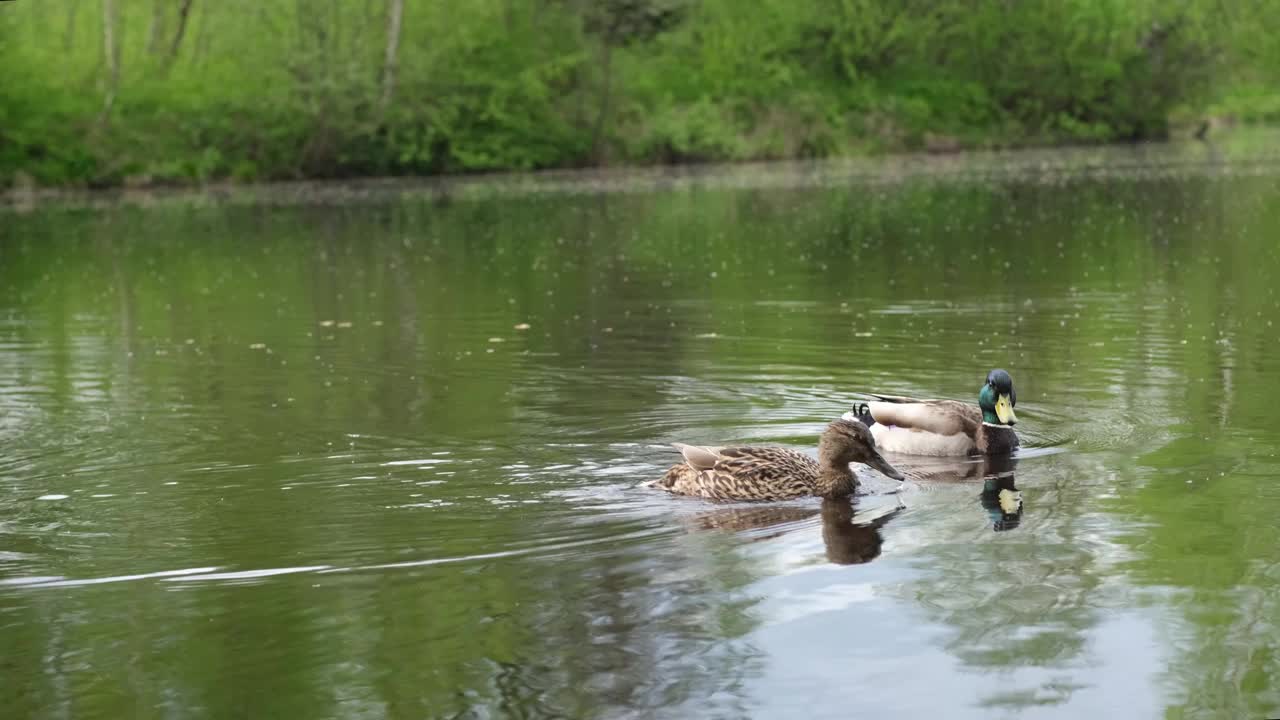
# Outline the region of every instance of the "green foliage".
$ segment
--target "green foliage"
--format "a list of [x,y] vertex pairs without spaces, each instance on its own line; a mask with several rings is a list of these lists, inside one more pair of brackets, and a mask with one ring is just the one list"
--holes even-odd
[[[0,187],[18,182],[71,185],[413,174],[558,167],[615,162],[661,162],[815,156],[919,146],[931,136],[951,135],[970,145],[1163,137],[1176,113],[1196,119],[1207,110],[1267,119],[1280,117],[1278,20],[1259,2],[1089,0],[948,0],[478,0],[466,3],[405,0],[392,73],[386,67],[391,0],[274,3],[192,0],[184,22],[178,1],[115,0],[116,16],[109,23],[102,0],[68,3],[0,3],[0,60],[8,72],[0,91]],[[107,60],[107,37],[115,41],[118,73]]]

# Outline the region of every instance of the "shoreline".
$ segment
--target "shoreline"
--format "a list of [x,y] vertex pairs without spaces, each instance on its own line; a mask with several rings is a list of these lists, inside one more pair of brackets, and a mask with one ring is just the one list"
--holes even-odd
[[1002,149],[965,149],[952,152],[923,151],[827,158],[618,166],[415,176],[399,176],[247,182],[226,180],[203,184],[165,184],[91,189],[32,186],[0,190],[0,211],[27,212],[43,208],[94,209],[123,206],[334,205],[418,199],[443,202],[489,196],[608,194],[701,188],[794,189],[840,183],[867,186],[893,186],[909,181],[957,182],[982,181],[1062,182],[1082,178],[1131,178],[1176,175],[1270,174],[1280,172],[1280,127],[1262,126],[1233,129],[1210,138],[1085,145],[1041,145]]

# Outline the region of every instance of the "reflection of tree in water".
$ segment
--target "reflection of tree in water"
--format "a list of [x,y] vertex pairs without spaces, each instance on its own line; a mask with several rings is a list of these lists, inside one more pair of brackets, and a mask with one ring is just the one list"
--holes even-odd
[[[951,630],[942,646],[972,671],[1037,669],[1029,679],[1034,687],[1016,688],[1008,680],[982,700],[984,705],[1013,708],[1065,703],[1080,686],[1071,680],[1070,671],[1085,655],[1089,632],[1099,621],[1096,595],[1102,583],[1090,545],[1092,541],[1080,518],[1061,512],[1049,519],[1037,517],[1036,539],[1022,541],[1022,531],[1010,532],[1023,520],[1021,496],[1013,482],[1017,459],[986,458],[949,464],[932,459],[920,466],[898,465],[907,475],[933,483],[959,483],[973,488],[979,517],[965,507],[949,510],[941,526],[929,529],[938,539],[920,549],[918,562],[926,577],[908,587],[913,599],[932,617]],[[1065,507],[1068,501],[1060,500],[1055,506]]]
[[1137,459],[1132,490],[1115,499],[1114,512],[1137,529],[1121,538],[1135,555],[1123,568],[1127,580],[1170,599],[1172,624],[1160,632],[1169,639],[1169,666],[1162,683],[1170,698],[1166,717],[1280,718],[1280,568],[1275,555],[1280,543],[1280,493],[1276,493],[1277,459],[1275,326],[1280,325],[1280,308],[1275,301],[1275,244],[1257,245],[1259,227],[1274,236],[1280,225],[1280,209],[1271,190],[1237,183],[1206,183],[1187,193],[1169,194],[1169,203],[1196,202],[1183,216],[1195,219],[1161,234],[1158,248],[1169,257],[1162,269],[1174,294],[1165,311],[1163,337],[1186,348],[1161,368],[1167,377],[1162,408],[1170,437]]
[[[846,500],[813,505],[732,506],[696,513],[687,524],[698,532],[636,546],[526,561],[494,562],[481,569],[433,571],[432,609],[417,601],[426,623],[399,622],[381,637],[378,667],[394,668],[395,683],[380,683],[384,697],[416,696],[436,714],[461,717],[526,716],[613,717],[621,713],[649,713],[695,701],[703,717],[747,717],[744,689],[764,670],[763,659],[741,639],[755,630],[754,601],[740,593],[756,579],[745,557],[735,549],[742,537],[763,542],[785,532],[813,532],[812,520],[819,517],[829,559],[839,563],[867,562],[880,554],[881,528],[900,508],[855,515],[855,504]],[[388,613],[412,604],[419,585],[385,582],[378,592]],[[459,597],[459,603],[441,606],[439,598]],[[444,628],[472,628],[471,632],[449,634]],[[705,530],[741,533],[736,539]]]
[[[545,441],[553,423],[582,433],[652,435],[643,422],[619,429],[598,426],[609,401],[621,417],[657,416],[659,378],[677,375],[685,323],[678,309],[645,306],[667,278],[652,258],[630,259],[631,227],[599,199],[584,203],[459,204],[445,211],[400,206],[353,214],[334,209],[282,210],[265,219],[248,210],[229,209],[207,228],[155,218],[133,235],[87,219],[57,226],[68,238],[104,236],[93,254],[74,241],[3,247],[6,300],[49,322],[17,330],[53,348],[52,357],[18,354],[0,359],[0,371],[31,375],[22,383],[56,388],[40,411],[68,406],[67,423],[97,428],[99,405],[130,421],[110,424],[127,439],[96,443],[122,455],[147,440],[163,447],[149,459],[167,460],[188,450],[205,460],[215,446],[255,470],[254,490],[296,473],[277,464],[282,428],[290,428],[287,447],[305,449],[345,430],[415,439],[427,447],[440,435],[504,435],[514,447]],[[400,576],[311,595],[309,585],[279,580],[234,596],[206,586],[183,593],[192,606],[153,610],[169,594],[154,582],[112,585],[65,600],[51,591],[24,597],[31,618],[15,657],[53,659],[59,666],[18,679],[39,706],[54,707],[99,678],[120,690],[90,707],[108,709],[154,690],[130,679],[118,647],[93,640],[106,627],[132,627],[141,607],[170,622],[135,634],[130,645],[183,677],[190,706],[243,710],[218,687],[233,686],[280,704],[385,702],[400,717],[434,716],[439,708],[498,707],[502,698],[580,716],[610,705],[640,707],[720,691],[731,706],[734,686],[752,672],[749,649],[732,640],[749,630],[748,606],[733,596],[748,579],[728,558],[626,557],[586,554],[567,560],[459,567],[421,579]],[[147,570],[206,563],[244,568],[273,567],[362,536],[419,536],[421,516],[352,513],[338,526],[325,503],[299,504],[228,492],[214,513],[200,494],[188,491],[155,513],[157,501],[102,506],[116,512],[91,521],[193,540],[148,555]],[[79,578],[136,570],[135,557],[108,557],[122,542],[103,541],[63,563],[41,550],[39,569]],[[156,432],[122,410],[175,403],[175,396],[202,411],[179,423],[198,443],[174,443],[173,420],[155,412]],[[79,405],[70,378],[79,363],[115,380],[101,400]],[[509,512],[489,529],[491,547],[528,535],[531,520]],[[43,474],[57,477],[77,456],[60,448]],[[480,363],[496,326],[509,342]],[[96,671],[92,676],[61,657],[78,651]],[[103,316],[108,321],[77,334],[76,318]],[[239,361],[247,345],[258,341],[272,351]],[[648,570],[678,568],[652,588]],[[528,319],[536,327],[516,338],[512,326]],[[256,512],[237,512],[238,503],[257,505]],[[369,243],[370,224],[382,238]]]
[[[880,530],[901,508],[900,504],[855,514],[857,502],[846,499],[814,505],[737,505],[697,512],[685,524],[696,531],[671,543],[647,543],[645,557],[616,558],[571,569],[558,569],[557,576],[540,578],[548,585],[529,596],[571,598],[570,606],[550,605],[537,618],[534,648],[526,648],[532,662],[508,664],[494,682],[505,712],[527,712],[535,706],[579,717],[608,717],[620,711],[651,712],[696,700],[703,716],[744,717],[750,714],[740,693],[763,668],[763,661],[750,646],[738,641],[756,628],[751,610],[755,601],[738,593],[755,579],[745,557],[735,549],[739,540],[766,541],[790,532],[813,532],[813,519],[818,518],[828,558],[837,564],[867,563],[879,555],[883,541]],[[736,534],[732,544],[719,531]]]
[[[1125,538],[1139,554],[1125,568],[1129,577],[1139,585],[1175,591],[1180,618],[1166,632],[1176,647],[1163,682],[1171,697],[1170,717],[1276,717],[1280,712],[1280,689],[1274,680],[1280,676],[1280,594],[1274,550],[1280,543],[1275,517],[1280,505],[1271,489],[1280,468],[1272,458],[1274,431],[1238,428],[1202,428],[1196,437],[1180,438],[1141,458],[1140,472],[1148,477],[1143,487],[1122,500],[1124,510],[1143,520],[1142,531]],[[1242,393],[1233,399],[1247,416],[1265,402]]]
[[739,592],[755,579],[732,548],[706,536],[544,557],[434,568],[417,578],[381,578],[371,600],[376,615],[385,617],[366,666],[380,669],[373,683],[385,704],[412,712],[399,717],[613,717],[626,713],[641,713],[696,700],[714,714],[729,717],[747,716],[740,692],[761,669],[760,657],[740,639],[755,627],[751,600]]
[[[613,442],[653,437],[656,424],[673,420],[663,409],[670,380],[684,371],[683,349],[690,336],[691,316],[688,307],[662,302],[673,279],[670,264],[643,251],[652,238],[644,231],[643,218],[655,210],[660,217],[667,210],[654,198],[601,195],[582,199],[556,215],[557,227],[533,261],[553,277],[555,317],[560,326],[546,342],[555,355],[545,360],[549,371],[533,386],[518,389],[517,396],[531,412],[553,419],[580,443],[601,435]],[[539,292],[530,299],[541,301]]]
[[[481,708],[495,708],[502,716],[563,715],[574,717],[612,717],[621,712],[651,712],[696,701],[703,717],[747,717],[750,713],[742,693],[755,675],[763,672],[763,658],[739,639],[755,630],[754,601],[739,592],[755,580],[745,558],[735,550],[736,543],[715,532],[696,532],[665,542],[646,542],[643,556],[608,551],[601,558],[585,554],[535,563],[491,566],[485,574],[530,587],[508,588],[513,600],[494,602],[492,607],[506,607],[518,602],[534,606],[533,612],[504,618],[471,620],[484,637],[496,626],[519,635],[499,653],[484,652],[488,659],[472,666],[478,675],[461,681],[472,689],[458,702],[477,716]],[[689,528],[740,533],[754,541],[766,541],[785,532],[813,532],[812,519],[819,517],[829,559],[839,563],[864,563],[878,556],[882,542],[879,530],[900,508],[871,513],[855,521],[854,504],[847,500],[823,502],[821,509],[810,505],[730,506],[697,513],[688,519]],[[462,657],[476,657],[476,651],[459,647]],[[444,695],[449,684],[442,682],[438,690]]]

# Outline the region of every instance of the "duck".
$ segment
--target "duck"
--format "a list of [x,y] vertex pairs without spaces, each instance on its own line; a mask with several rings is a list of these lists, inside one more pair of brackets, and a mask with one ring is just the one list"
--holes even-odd
[[1011,376],[1004,369],[992,369],[980,391],[977,406],[953,400],[923,399],[870,393],[877,401],[854,404],[853,409],[843,415],[843,419],[859,421],[867,425],[879,446],[889,452],[913,455],[952,456],[993,456],[1010,454],[1019,447],[1019,439],[1013,428],[1017,421],[1015,410],[1016,397]]
[[649,484],[670,493],[720,500],[754,501],[758,502],[788,500],[808,496],[842,498],[853,495],[860,483],[849,465],[853,462],[863,463],[896,480],[903,480],[904,476],[883,458],[877,448],[875,438],[865,423],[857,420],[839,419],[828,424],[819,440],[817,461],[799,451],[777,447],[738,446],[720,447],[698,446],[674,443],[685,460],[669,468],[663,477]]

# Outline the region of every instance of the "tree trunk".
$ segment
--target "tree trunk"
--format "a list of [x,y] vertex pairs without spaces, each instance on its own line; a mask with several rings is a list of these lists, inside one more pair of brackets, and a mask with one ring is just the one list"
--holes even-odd
[[100,122],[105,124],[108,120],[116,99],[120,73],[120,55],[117,29],[117,17],[115,0],[103,0],[103,43],[105,64],[108,74],[103,107],[101,113]]
[[162,37],[165,33],[165,25],[166,15],[165,10],[166,4],[165,0],[154,0],[153,11],[148,36],[147,53],[153,55],[160,51]]
[[176,30],[169,50],[167,64],[172,65],[176,58],[180,49],[186,30],[191,7],[195,0],[183,0],[179,9],[178,22]]
[[191,59],[199,66],[208,55],[213,33],[210,28],[211,17],[210,12],[210,3],[203,3],[199,10],[199,19],[195,26],[195,44]]
[[382,84],[382,93],[380,105],[380,115],[384,114],[388,108],[394,93],[397,69],[398,48],[400,41],[404,0],[389,0],[386,43]]
[[591,151],[592,161],[597,164],[601,164],[601,144],[610,109],[613,79],[611,65],[614,35],[611,31],[605,38],[601,66],[603,77],[603,85],[599,110],[592,133],[591,142]]
[[66,28],[64,38],[64,49],[70,51],[73,46],[75,34],[76,21],[80,4],[80,0],[71,0],[68,4],[68,11]]

